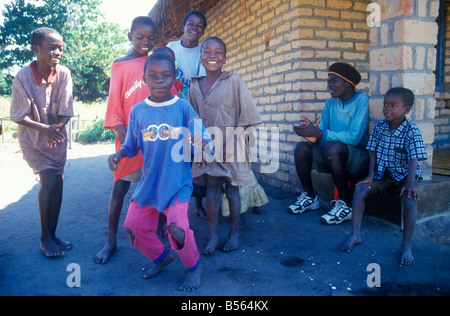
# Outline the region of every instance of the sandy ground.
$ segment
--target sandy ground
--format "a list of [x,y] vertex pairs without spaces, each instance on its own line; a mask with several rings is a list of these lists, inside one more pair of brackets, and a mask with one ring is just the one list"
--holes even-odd
[[[40,227],[36,201],[40,185],[22,158],[18,144],[0,144],[0,295],[114,296],[180,296],[190,298],[201,296],[228,296],[242,299],[246,296],[300,296],[307,295],[330,296],[389,295],[450,295],[450,246],[446,238],[439,240],[421,233],[416,237],[415,248],[416,266],[405,267],[398,265],[402,234],[398,227],[375,219],[365,218],[363,224],[363,243],[350,254],[343,253],[338,246],[351,231],[351,222],[336,226],[326,226],[319,223],[320,216],[328,210],[325,204],[321,210],[296,216],[287,213],[285,208],[296,199],[291,195],[266,187],[270,203],[262,208],[267,215],[244,214],[242,218],[240,248],[230,254],[219,250],[211,257],[202,257],[203,269],[203,286],[194,293],[181,293],[176,288],[184,279],[185,268],[178,258],[153,280],[142,280],[141,275],[150,265],[148,259],[130,245],[128,236],[123,229],[119,230],[119,250],[106,266],[93,263],[93,257],[104,245],[107,231],[108,203],[113,179],[106,162],[107,156],[114,151],[114,144],[76,145],[69,152],[65,175],[63,205],[57,234],[75,245],[63,258],[47,259],[39,248]],[[199,250],[203,250],[207,242],[207,223],[193,215],[190,207],[190,218]],[[381,288],[369,288],[367,281],[371,272],[366,269],[372,262],[380,266]],[[68,268],[74,262],[80,269],[80,287],[69,287],[67,281],[74,270]],[[229,223],[228,219],[220,217],[220,243],[225,243]],[[121,226],[126,214],[127,204],[121,217]]]

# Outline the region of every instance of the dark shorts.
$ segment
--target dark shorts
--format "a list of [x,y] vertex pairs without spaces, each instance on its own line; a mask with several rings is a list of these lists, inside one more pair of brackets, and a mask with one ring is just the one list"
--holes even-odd
[[[347,173],[357,178],[361,178],[367,176],[369,164],[369,154],[367,150],[362,148],[355,147],[347,144],[349,155],[348,160],[346,166]],[[321,146],[313,146],[313,163],[312,168],[316,170],[321,173],[330,173],[330,168],[329,170],[327,159],[325,155],[325,147]]]
[[[391,188],[396,188],[399,194],[400,193],[406,181],[406,178],[401,181],[397,181],[393,179],[388,175],[386,175],[380,180],[373,180],[373,184],[382,192],[386,192],[387,191]],[[415,181],[415,185],[417,188],[417,184]]]

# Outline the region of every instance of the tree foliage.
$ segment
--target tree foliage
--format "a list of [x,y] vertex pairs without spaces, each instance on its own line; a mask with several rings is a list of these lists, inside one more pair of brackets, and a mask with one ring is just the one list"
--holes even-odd
[[37,28],[45,26],[53,28],[60,32],[65,42],[65,51],[62,63],[72,71],[74,86],[74,94],[80,101],[94,101],[100,98],[104,98],[108,95],[110,70],[112,62],[126,53],[127,47],[126,31],[122,29],[118,25],[106,21],[98,8],[102,0],[16,0],[6,7],[2,13],[4,17],[4,23],[0,28],[0,70],[3,74],[0,78],[0,85],[7,85],[12,80],[12,76],[7,74],[13,69],[24,66],[33,60],[34,56],[31,50],[30,39],[32,31]]

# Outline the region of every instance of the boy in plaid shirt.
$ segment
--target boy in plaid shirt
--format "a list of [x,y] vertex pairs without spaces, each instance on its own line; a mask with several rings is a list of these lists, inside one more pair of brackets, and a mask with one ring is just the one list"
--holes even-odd
[[353,229],[352,234],[342,246],[343,251],[350,252],[355,245],[361,243],[360,231],[362,218],[364,211],[364,202],[367,197],[373,194],[384,191],[389,187],[394,185],[398,188],[401,198],[402,196],[404,229],[400,265],[414,265],[414,259],[412,252],[412,238],[417,216],[417,209],[418,191],[415,185],[415,181],[420,183],[423,179],[418,161],[428,159],[421,133],[416,125],[406,119],[405,115],[409,113],[414,103],[414,93],[407,88],[393,88],[386,93],[384,103],[383,112],[385,119],[376,125],[368,142],[367,149],[370,153],[369,175],[356,185],[353,203]]

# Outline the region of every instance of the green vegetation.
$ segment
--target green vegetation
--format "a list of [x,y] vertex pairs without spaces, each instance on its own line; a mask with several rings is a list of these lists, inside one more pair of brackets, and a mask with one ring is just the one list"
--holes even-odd
[[79,141],[83,143],[91,143],[98,142],[111,141],[115,140],[116,134],[115,130],[111,130],[105,129],[103,125],[105,120],[101,119],[96,119],[83,131],[79,135]]
[[16,0],[7,5],[2,13],[5,22],[0,27],[0,95],[11,95],[11,85],[16,71],[32,61],[34,57],[30,44],[30,37],[33,30],[39,27],[45,26],[53,28],[60,32],[65,42],[65,51],[62,63],[72,71],[75,99],[85,102],[94,102],[107,97],[109,89],[109,80],[111,65],[115,59],[125,54],[128,46],[127,31],[116,24],[106,21],[98,8],[102,0]]

